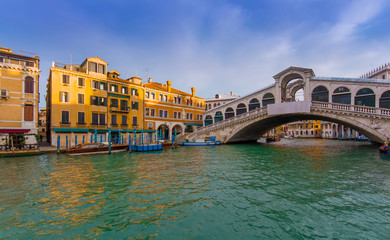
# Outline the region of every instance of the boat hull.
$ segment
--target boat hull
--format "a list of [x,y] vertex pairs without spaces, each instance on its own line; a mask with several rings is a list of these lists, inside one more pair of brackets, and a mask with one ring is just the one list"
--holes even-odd
[[181,145],[179,146],[211,146],[220,145],[222,144],[221,141],[218,141],[214,142],[177,142]]

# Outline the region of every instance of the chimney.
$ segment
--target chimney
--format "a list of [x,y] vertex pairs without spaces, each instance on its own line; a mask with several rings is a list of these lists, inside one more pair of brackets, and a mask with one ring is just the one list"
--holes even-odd
[[193,87],[191,88],[192,96],[193,97],[195,97],[195,87]]
[[149,78],[148,83],[152,83],[152,78]]
[[167,91],[170,92],[171,92],[171,81],[168,80],[166,83],[167,83]]
[[230,95],[231,97],[233,95],[231,90]]

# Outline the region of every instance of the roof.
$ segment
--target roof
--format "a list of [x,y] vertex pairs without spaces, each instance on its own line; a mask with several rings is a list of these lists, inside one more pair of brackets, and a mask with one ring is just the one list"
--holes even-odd
[[388,79],[383,79],[365,78],[353,78],[335,77],[311,77],[312,81],[313,80],[338,81],[355,82],[375,83],[390,83],[390,80]]
[[219,97],[219,98],[214,97],[212,98],[207,98],[206,100],[210,101],[211,100],[231,100],[241,97],[238,95],[222,94],[215,94],[220,96]]
[[[147,88],[153,89],[161,91],[168,92],[167,87],[167,85],[165,84],[160,83],[156,82],[153,82],[149,83],[144,83],[143,86]],[[171,88],[171,89],[170,93],[192,97],[192,94],[184,92],[174,88]],[[195,96],[195,97],[200,98],[200,97]]]

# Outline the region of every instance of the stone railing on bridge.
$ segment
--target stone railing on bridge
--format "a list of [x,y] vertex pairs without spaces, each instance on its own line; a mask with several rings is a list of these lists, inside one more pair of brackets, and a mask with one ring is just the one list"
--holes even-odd
[[266,107],[257,108],[251,111],[232,117],[228,119],[222,120],[213,124],[208,125],[200,128],[196,131],[187,136],[187,139],[192,139],[196,138],[196,136],[204,133],[210,131],[216,130],[230,125],[239,122],[244,121],[255,118],[259,116],[267,115],[267,107],[265,106]]
[[374,116],[389,117],[390,117],[390,109],[372,107],[353,105],[335,103],[319,102],[312,102],[312,109],[315,110],[319,109],[330,110],[340,112],[358,114],[365,114]]

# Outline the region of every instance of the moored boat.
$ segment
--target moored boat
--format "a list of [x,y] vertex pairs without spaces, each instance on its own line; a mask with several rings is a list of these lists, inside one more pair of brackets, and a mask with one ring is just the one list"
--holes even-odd
[[204,141],[186,142],[177,142],[181,145],[179,146],[212,146],[219,145],[223,144],[219,140],[217,141],[215,136],[211,136]]
[[385,144],[379,148],[379,151],[382,153],[386,153],[384,154],[390,155],[390,147],[386,141]]
[[266,140],[267,143],[274,142],[279,142],[281,139],[278,137],[273,136],[271,137],[267,137]]
[[[65,154],[72,155],[77,155],[94,154],[109,153],[109,147],[108,143],[85,143],[83,144],[79,144],[69,149],[65,150]],[[111,153],[120,152],[126,151],[128,149],[128,145],[112,145],[111,148]]]

